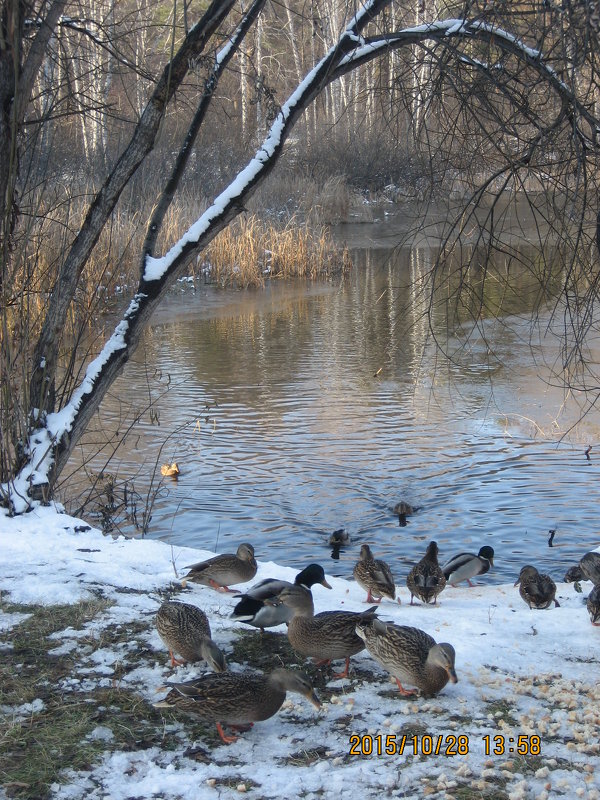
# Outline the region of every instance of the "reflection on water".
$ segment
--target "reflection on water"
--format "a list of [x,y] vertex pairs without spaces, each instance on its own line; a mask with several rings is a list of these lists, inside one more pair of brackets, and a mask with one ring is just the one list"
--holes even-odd
[[[560,579],[571,563],[597,544],[598,456],[586,459],[584,449],[598,438],[600,417],[592,413],[559,444],[559,436],[579,417],[576,403],[562,409],[562,392],[543,383],[557,355],[555,339],[534,340],[527,310],[542,300],[531,270],[518,274],[509,301],[511,315],[495,321],[491,315],[507,292],[499,286],[482,286],[473,267],[470,298],[464,301],[447,288],[441,305],[429,307],[431,252],[421,248],[394,253],[385,249],[356,252],[354,274],[343,283],[310,288],[275,285],[264,292],[226,293],[206,288],[170,299],[146,334],[138,352],[103,404],[99,425],[125,433],[124,405],[140,412],[152,400],[108,469],[121,480],[131,478],[140,494],[159,485],[148,535],[176,544],[230,552],[244,539],[253,543],[258,558],[301,567],[318,560],[331,573],[350,576],[362,542],[369,541],[376,555],[389,561],[400,584],[431,538],[437,540],[443,559],[460,550],[493,545],[497,564],[487,581],[514,581],[522,564],[532,562]],[[333,560],[326,540],[339,527],[348,530],[352,542]],[[401,499],[421,508],[402,528],[390,510]],[[155,465],[176,460],[182,472],[177,482],[161,477]],[[75,473],[65,480],[71,496],[81,471],[75,459]],[[96,457],[88,468],[96,475],[105,465]],[[549,528],[557,531],[552,549],[547,546]],[[452,354],[451,362],[440,356],[440,344]],[[457,325],[448,325],[445,315],[449,308]]]

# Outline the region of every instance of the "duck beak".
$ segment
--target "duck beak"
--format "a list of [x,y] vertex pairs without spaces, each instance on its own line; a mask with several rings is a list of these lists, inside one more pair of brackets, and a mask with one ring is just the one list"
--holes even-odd
[[520,578],[519,578],[514,582],[513,586],[517,587],[516,586],[520,583]]
[[489,557],[488,562],[489,560],[490,565],[492,566],[494,565],[493,558],[494,557]]
[[319,584],[328,589],[332,589],[332,586],[325,580],[327,579],[323,579],[323,581],[319,582],[321,583]]
[[458,679],[454,668],[452,667],[447,667],[447,672],[449,676],[450,681],[453,683],[457,683]]
[[318,709],[322,708],[322,703],[317,695],[314,690],[306,695],[306,699],[314,706]]

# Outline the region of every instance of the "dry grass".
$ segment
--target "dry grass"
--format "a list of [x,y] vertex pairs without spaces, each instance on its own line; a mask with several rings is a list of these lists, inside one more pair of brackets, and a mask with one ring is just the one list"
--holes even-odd
[[205,255],[204,267],[208,269],[209,279],[220,286],[233,286],[242,288],[263,286],[267,278],[297,278],[314,280],[345,272],[351,267],[351,261],[347,249],[335,249],[326,228],[315,231],[306,225],[299,226],[292,220],[282,228],[264,222],[254,215],[239,218],[213,240]]

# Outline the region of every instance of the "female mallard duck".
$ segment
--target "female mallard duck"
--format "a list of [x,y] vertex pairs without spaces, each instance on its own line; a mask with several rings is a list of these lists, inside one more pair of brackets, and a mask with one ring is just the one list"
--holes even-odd
[[585,554],[580,560],[578,565],[571,567],[567,572],[564,578],[564,582],[578,582],[582,580],[589,580],[596,586],[600,585],[600,553],[592,551]]
[[[376,620],[357,624],[356,632],[364,642],[368,651],[395,679],[400,693],[404,695],[421,694],[427,697],[433,696],[442,690],[449,680],[456,684],[457,680],[455,669],[455,652],[453,646],[447,643],[437,644],[433,638],[422,630],[413,627],[401,626]],[[417,692],[406,690],[402,683],[417,687]]]
[[482,575],[488,572],[493,564],[494,551],[492,547],[488,546],[482,546],[477,555],[470,553],[461,553],[454,556],[441,567],[446,580],[453,586],[465,580],[467,581],[469,586],[473,586],[470,579],[478,575]]
[[354,567],[353,574],[356,581],[367,593],[366,602],[380,603],[383,597],[388,597],[393,601],[396,595],[395,583],[390,568],[386,562],[374,558],[369,545],[363,544],[361,548],[359,560]]
[[309,592],[313,585],[319,584],[328,589],[332,588],[326,580],[324,570],[320,565],[313,563],[308,566],[297,575],[293,584],[284,580],[266,579],[253,586],[246,594],[236,596],[241,598],[231,614],[231,618],[259,628],[263,634],[265,628],[272,627],[289,622],[293,615],[293,610],[282,604],[276,605],[268,604],[264,601],[274,599],[283,589],[294,585],[302,587]]
[[205,585],[209,585],[220,591],[235,593],[234,590],[229,589],[229,584],[243,583],[251,580],[256,575],[257,565],[254,555],[254,549],[252,545],[247,543],[241,543],[238,548],[236,554],[223,554],[187,567],[190,571],[184,579]]
[[341,549],[350,542],[349,534],[343,529],[338,529],[332,533],[327,543],[332,547],[331,558],[339,561]]
[[299,693],[311,702],[315,707],[320,708],[321,704],[307,676],[284,669],[278,668],[268,675],[225,672],[218,674],[209,674],[189,682],[176,684],[162,701],[153,705],[159,708],[175,706],[206,721],[215,722],[222,741],[228,744],[236,740],[236,736],[228,736],[224,733],[222,725],[228,725],[235,728],[251,727],[255,721],[263,721],[273,716],[280,708],[285,700],[287,691]]
[[540,574],[536,568],[530,565],[526,565],[520,571],[519,578],[515,581],[514,586],[520,584],[519,591],[520,595],[529,608],[542,609],[547,609],[553,601],[556,607],[559,607],[560,603],[555,599],[556,589],[556,584],[548,574]]
[[436,603],[437,597],[446,586],[446,579],[443,572],[438,563],[438,547],[436,542],[432,541],[428,546],[425,555],[421,561],[411,569],[407,577],[406,583],[411,595],[410,605],[414,605],[413,599],[416,595],[426,604],[431,602]]
[[407,517],[413,514],[418,511],[420,507],[415,507],[408,503],[404,501],[399,501],[393,508],[393,513],[398,516],[399,520],[399,524],[402,528],[407,525]]
[[[215,672],[224,672],[227,668],[225,658],[222,652],[212,640],[209,622],[205,613],[197,607],[187,603],[170,601],[166,601],[160,607],[157,613],[155,622],[159,635],[169,650],[172,667],[187,661],[194,662],[204,659]],[[185,661],[178,661],[174,656],[175,652],[181,655]]]
[[590,618],[591,623],[595,626],[600,626],[600,585],[595,585],[586,600],[586,605]]
[[292,586],[283,590],[276,599],[269,602],[281,602],[293,611],[293,616],[288,625],[288,638],[293,648],[303,655],[318,659],[317,664],[328,663],[336,659],[346,659],[345,669],[341,674],[334,673],[333,677],[343,678],[348,675],[350,657],[364,649],[364,642],[356,635],[356,624],[375,618],[376,605],[362,612],[328,611],[314,615],[312,596],[300,587]]
[[328,544],[333,547],[341,547],[350,543],[350,537],[346,530],[342,528],[334,531],[329,537]]

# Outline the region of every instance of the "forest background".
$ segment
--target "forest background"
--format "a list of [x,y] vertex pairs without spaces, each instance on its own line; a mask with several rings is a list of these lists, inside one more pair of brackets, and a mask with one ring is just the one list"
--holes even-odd
[[[467,310],[475,321],[485,305],[492,250],[521,259],[501,238],[502,219],[512,197],[526,198],[539,248],[528,267],[539,283],[540,298],[564,318],[564,352],[557,379],[596,400],[598,382],[585,351],[586,338],[595,331],[597,174],[598,130],[598,16],[595,3],[487,2],[405,4],[372,0],[363,7],[347,2],[179,2],[30,2],[3,0],[0,19],[0,148],[6,156],[1,163],[0,475],[4,503],[13,513],[28,509],[33,498],[48,500],[58,477],[109,386],[132,353],[153,310],[177,277],[197,269],[221,284],[263,282],[265,273],[309,275],[347,267],[347,255],[332,251],[325,225],[345,217],[352,202],[367,197],[406,203],[417,225],[426,223],[426,212],[414,214],[415,204],[453,198],[460,207],[449,214],[433,270],[422,291],[432,293],[447,281],[452,293],[444,299],[450,315]],[[545,246],[550,240],[562,257],[559,276],[546,259]],[[117,326],[105,313],[116,297],[123,316]],[[272,255],[288,236],[280,258]],[[511,280],[508,270],[493,279]]]

